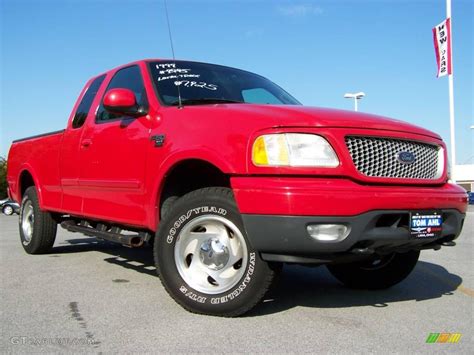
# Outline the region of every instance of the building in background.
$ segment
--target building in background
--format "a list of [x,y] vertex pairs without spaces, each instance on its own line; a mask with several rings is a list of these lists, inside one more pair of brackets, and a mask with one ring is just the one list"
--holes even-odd
[[455,174],[454,178],[456,181],[456,183],[468,191],[474,191],[474,164],[467,164],[465,165],[456,165],[455,169],[454,170]]

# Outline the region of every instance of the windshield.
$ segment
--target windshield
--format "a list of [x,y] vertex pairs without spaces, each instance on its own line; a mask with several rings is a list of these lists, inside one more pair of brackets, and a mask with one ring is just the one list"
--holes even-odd
[[267,79],[258,75],[245,71],[223,66],[187,61],[162,61],[149,63],[152,78],[161,102],[166,105],[178,105],[178,86],[183,105],[190,104],[242,103],[289,105],[296,105],[300,104],[297,100],[278,86]]

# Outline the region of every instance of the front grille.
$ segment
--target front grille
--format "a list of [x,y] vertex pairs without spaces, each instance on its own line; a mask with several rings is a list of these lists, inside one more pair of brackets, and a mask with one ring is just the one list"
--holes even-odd
[[[436,179],[441,178],[443,159],[437,158],[444,155],[439,154],[442,148],[436,145],[390,138],[382,138],[350,136],[345,139],[346,143],[355,166],[359,172],[370,177],[413,179]],[[412,163],[401,162],[398,155],[403,152],[408,152],[413,154],[416,160]]]

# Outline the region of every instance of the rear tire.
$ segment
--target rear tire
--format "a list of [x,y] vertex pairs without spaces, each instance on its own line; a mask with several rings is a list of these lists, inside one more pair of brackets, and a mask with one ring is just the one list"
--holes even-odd
[[413,270],[419,258],[420,251],[411,251],[404,253],[395,253],[367,261],[345,264],[326,265],[333,276],[345,285],[351,288],[364,289],[383,289],[388,288],[404,280]]
[[55,241],[57,230],[57,222],[52,218],[51,213],[41,210],[39,204],[37,193],[35,187],[29,187],[25,192],[20,209],[19,222],[19,226],[21,242],[23,247],[28,254],[41,254],[48,253],[51,249]]
[[154,247],[155,263],[162,283],[169,294],[180,305],[191,312],[218,316],[233,317],[241,315],[253,308],[266,294],[279,270],[279,265],[274,266],[264,262],[251,246],[249,242],[231,190],[227,188],[213,187],[215,188],[205,188],[191,192],[177,200],[162,221],[157,234]]

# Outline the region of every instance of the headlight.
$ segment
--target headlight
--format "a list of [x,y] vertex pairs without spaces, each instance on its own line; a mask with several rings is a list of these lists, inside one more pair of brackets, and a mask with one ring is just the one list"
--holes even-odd
[[338,167],[339,161],[333,149],[327,141],[321,136],[311,134],[289,133],[285,134],[270,134],[261,136],[256,139],[253,145],[252,152],[252,160],[255,165],[260,166],[281,166],[304,167]]

